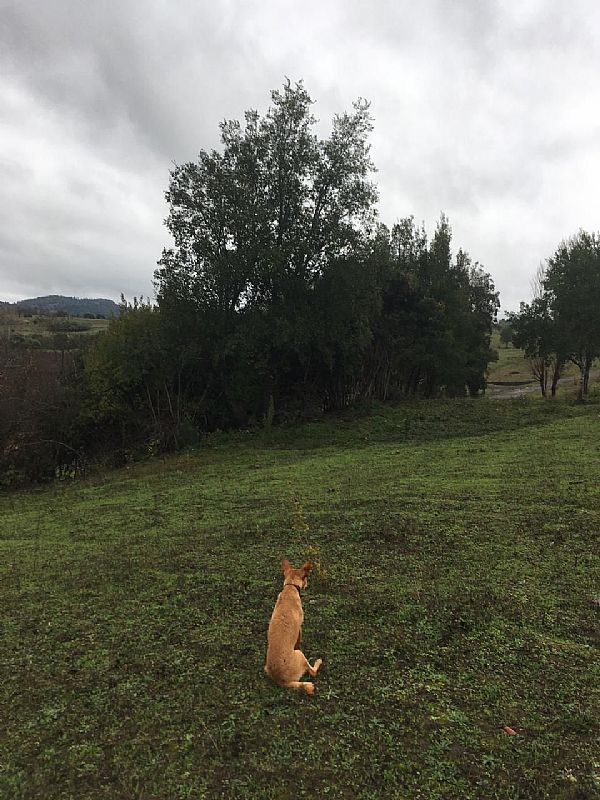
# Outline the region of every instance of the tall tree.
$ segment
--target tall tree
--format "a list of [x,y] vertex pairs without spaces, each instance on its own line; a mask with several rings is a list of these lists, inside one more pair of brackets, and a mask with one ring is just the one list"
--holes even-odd
[[[539,382],[541,394],[545,398],[548,391],[548,381],[551,373],[552,359],[554,348],[553,322],[545,297],[535,297],[530,304],[522,303],[518,314],[510,314],[510,321],[513,332],[513,341],[515,345],[523,350],[533,377]],[[553,382],[553,395],[556,390],[556,386]]]
[[172,292],[189,295],[198,303],[215,305],[222,310],[233,310],[249,303],[282,299],[321,272],[328,260],[360,247],[361,233],[373,225],[376,190],[368,175],[374,170],[369,154],[368,137],[372,128],[368,102],[360,100],[353,104],[353,112],[335,116],[330,137],[321,141],[313,131],[317,121],[311,112],[312,101],[301,82],[293,86],[288,81],[281,90],[272,91],[272,105],[262,119],[256,111],[246,111],[244,129],[237,120],[221,123],[222,151],[200,152],[197,163],[187,163],[174,168],[166,196],[170,209],[167,224],[176,246],[164,252],[155,276],[160,302]]
[[549,307],[559,329],[570,358],[580,369],[579,399],[583,400],[587,396],[591,363],[600,353],[600,251],[600,234],[580,230],[578,234],[562,242],[553,256],[549,259],[544,284],[548,297]]
[[[380,385],[406,392],[420,391],[429,396],[442,390],[448,395],[464,395],[467,387],[471,394],[477,394],[485,385],[485,374],[491,355],[490,345],[491,329],[498,306],[498,297],[490,277],[461,249],[453,260],[451,249],[451,230],[447,219],[443,214],[430,243],[424,230],[416,227],[412,218],[401,220],[390,232],[382,226],[377,233],[373,257],[380,263],[379,277],[382,295],[382,310],[375,324],[372,363],[374,370],[386,380]],[[387,391],[380,399],[386,399]]]
[[538,380],[543,397],[547,395],[547,381],[551,380],[551,396],[555,397],[558,384],[569,355],[565,332],[561,330],[559,321],[550,306],[550,298],[544,286],[546,275],[546,267],[541,263],[533,276],[531,283],[533,298],[530,305],[521,302],[520,313],[509,318],[515,322],[514,340],[517,346],[524,350],[533,376]]
[[194,353],[190,363],[204,365],[206,381],[218,385],[236,417],[230,357],[239,343],[240,320],[260,313],[269,317],[260,353],[255,353],[263,371],[265,403],[274,390],[283,349],[287,358],[306,359],[308,309],[315,284],[334,260],[360,254],[365,234],[374,226],[376,190],[369,177],[374,169],[370,156],[368,138],[372,128],[368,102],[357,100],[351,112],[335,116],[330,137],[321,140],[315,133],[316,120],[311,111],[312,101],[302,83],[293,85],[288,81],[282,89],[271,92],[272,105],[262,118],[255,110],[246,112],[244,127],[237,120],[221,123],[221,151],[201,151],[196,162],[174,167],[166,196],[170,209],[166,223],[174,238],[174,247],[164,251],[155,275],[159,307],[180,340],[203,342],[202,352],[210,351],[210,358]]

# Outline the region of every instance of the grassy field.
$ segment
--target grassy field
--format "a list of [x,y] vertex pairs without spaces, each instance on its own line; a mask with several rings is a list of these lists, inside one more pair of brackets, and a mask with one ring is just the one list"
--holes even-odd
[[[536,379],[532,375],[530,367],[523,350],[511,346],[505,347],[500,341],[499,333],[495,330],[492,335],[491,346],[498,352],[498,361],[489,363],[488,378],[489,383],[509,384],[536,383]],[[578,379],[579,369],[569,361],[565,366],[562,375],[566,378],[573,378],[574,382]]]
[[[197,451],[34,492],[1,496],[0,797],[53,799],[300,798],[508,798],[581,800],[600,797],[600,678],[598,652],[600,552],[600,405],[483,400],[424,402],[267,433],[213,436]],[[277,689],[263,675],[266,629],[281,582],[278,563],[284,555],[296,563],[309,554],[320,564],[304,596],[303,648],[309,659],[324,658],[314,698]]]
[[53,326],[58,326],[62,324],[80,326],[82,330],[69,334],[76,337],[86,337],[107,329],[110,321],[106,319],[86,319],[82,317],[63,317],[36,315],[30,317],[20,316],[6,312],[0,314],[0,339],[11,339],[16,336],[25,340],[37,339],[42,342],[52,337],[53,333],[58,332],[52,330]]
[[492,340],[492,345],[496,350],[498,354],[498,361],[490,363],[488,373],[488,380],[492,382],[505,382],[512,383],[529,382],[535,380],[532,376],[530,368],[523,351],[512,346],[506,347],[500,343],[498,334],[494,333]]

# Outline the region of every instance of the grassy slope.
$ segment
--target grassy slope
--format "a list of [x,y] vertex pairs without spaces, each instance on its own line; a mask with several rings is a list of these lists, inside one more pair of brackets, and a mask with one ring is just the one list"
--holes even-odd
[[[408,798],[590,798],[600,796],[598,620],[600,501],[599,406],[484,401],[427,403],[260,436],[215,437],[203,450],[113,473],[84,483],[1,497],[0,797],[10,798]],[[280,585],[279,560],[285,554],[298,563],[310,546],[323,564],[305,594],[304,651],[325,660],[314,699],[274,688],[262,674],[267,623]],[[517,730],[517,737],[502,732],[506,724]]]
[[489,363],[488,374],[488,380],[491,382],[527,382],[535,380],[532,376],[530,368],[523,351],[512,346],[506,348],[500,341],[499,332],[493,331],[491,345],[498,354],[498,361]]
[[[536,383],[536,379],[532,375],[528,360],[525,358],[524,351],[513,346],[505,347],[500,341],[499,333],[495,330],[492,335],[491,346],[498,352],[498,361],[490,363],[487,376],[489,383]],[[575,364],[568,362],[565,366],[562,374],[564,378],[573,377],[575,382],[579,375],[579,371]]]

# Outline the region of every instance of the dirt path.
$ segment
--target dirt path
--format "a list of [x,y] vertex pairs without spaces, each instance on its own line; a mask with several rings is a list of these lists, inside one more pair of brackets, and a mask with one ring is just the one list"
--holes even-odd
[[[517,385],[506,383],[488,383],[487,387],[486,394],[493,399],[512,399],[522,397],[534,392],[540,392],[540,386],[536,380],[531,382]],[[577,390],[579,383],[579,375],[565,377],[559,380],[560,386],[570,386]],[[590,381],[600,378],[600,370],[594,370],[590,372]]]

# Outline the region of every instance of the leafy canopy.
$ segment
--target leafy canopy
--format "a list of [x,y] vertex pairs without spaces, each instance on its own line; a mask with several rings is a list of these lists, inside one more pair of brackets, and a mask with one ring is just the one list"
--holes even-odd
[[368,137],[372,128],[368,102],[356,100],[352,112],[335,116],[330,137],[321,140],[315,133],[316,119],[311,112],[312,100],[301,82],[292,86],[289,80],[282,89],[271,92],[272,104],[263,118],[254,110],[246,112],[244,128],[239,121],[226,121],[220,124],[222,151],[200,151],[197,162],[175,166],[166,196],[170,209],[166,223],[174,239],[174,247],[164,251],[155,274],[159,303],[168,304],[169,299],[191,299],[197,305],[229,313],[243,306],[287,301],[312,283],[331,259],[360,250],[363,234],[374,225],[377,192],[368,175],[375,170],[369,154]]

